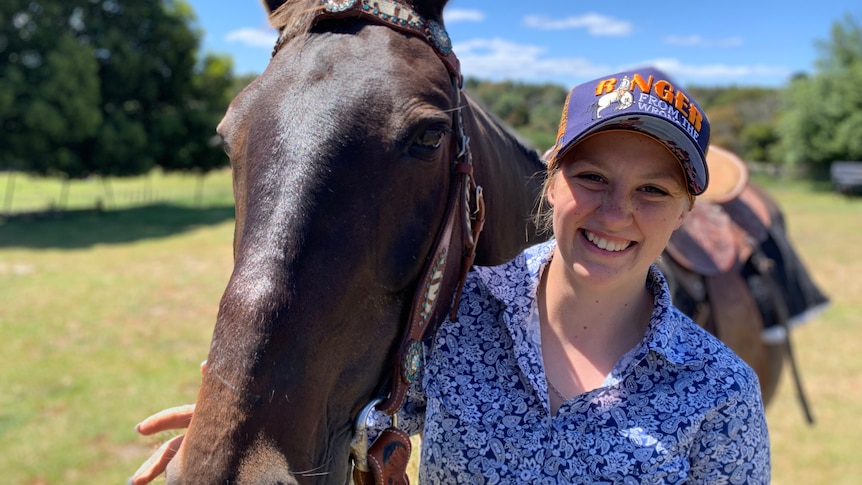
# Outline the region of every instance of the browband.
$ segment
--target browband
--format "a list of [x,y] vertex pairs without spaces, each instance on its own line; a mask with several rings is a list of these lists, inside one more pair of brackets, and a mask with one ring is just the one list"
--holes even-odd
[[396,30],[422,38],[433,47],[436,53],[446,66],[451,75],[457,79],[460,88],[462,78],[460,70],[460,64],[452,49],[451,40],[445,28],[441,23],[434,20],[427,20],[420,15],[406,2],[395,0],[321,0],[323,10],[315,20],[338,19],[353,17],[369,18],[379,24],[386,25]]

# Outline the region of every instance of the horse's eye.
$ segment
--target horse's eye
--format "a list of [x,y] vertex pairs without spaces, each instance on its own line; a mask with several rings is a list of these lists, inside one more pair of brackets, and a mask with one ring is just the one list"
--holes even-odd
[[424,148],[434,149],[438,148],[441,144],[446,132],[440,129],[429,129],[414,140],[414,145]]

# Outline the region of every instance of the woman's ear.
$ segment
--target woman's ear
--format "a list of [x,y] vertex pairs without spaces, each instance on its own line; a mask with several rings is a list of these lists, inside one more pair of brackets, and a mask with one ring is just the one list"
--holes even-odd
[[679,229],[683,224],[688,214],[691,210],[693,206],[689,205],[683,209],[680,214],[674,230]]
[[556,172],[550,175],[551,178],[547,181],[547,189],[546,196],[547,202],[550,207],[554,207],[555,189],[555,181],[557,174]]

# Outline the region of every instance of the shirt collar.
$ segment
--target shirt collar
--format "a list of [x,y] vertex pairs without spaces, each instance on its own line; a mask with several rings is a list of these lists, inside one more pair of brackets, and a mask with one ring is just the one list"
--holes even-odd
[[[672,305],[670,292],[665,278],[654,264],[647,273],[646,286],[654,296],[654,308],[646,332],[637,352],[637,362],[645,357],[648,351],[652,351],[660,355],[673,364],[684,365],[702,362],[703,358],[696,343],[687,341],[685,332],[682,327],[691,323],[689,318]],[[510,262],[494,267],[478,268],[478,276],[492,295],[507,307],[507,311],[517,321],[527,321],[531,310],[530,305],[515,305],[515,299],[527,296],[534,299],[541,272],[551,260],[557,241],[551,240],[529,247]],[[512,282],[521,286],[521,291],[513,291]]]

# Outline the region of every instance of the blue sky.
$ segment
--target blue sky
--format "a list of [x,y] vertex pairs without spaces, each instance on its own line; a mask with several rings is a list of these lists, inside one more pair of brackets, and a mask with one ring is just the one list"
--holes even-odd
[[[445,12],[445,23],[465,75],[497,81],[507,79],[532,83],[552,82],[566,87],[626,68],[649,64],[661,68],[686,85],[709,86],[783,86],[794,73],[814,71],[818,52],[815,42],[829,40],[832,25],[849,13],[862,22],[862,4],[857,0],[820,0],[816,2],[789,0],[778,2],[756,0],[629,2],[586,2],[574,0],[517,1],[501,0],[450,0]],[[237,74],[258,73],[265,69],[276,35],[269,26],[263,8],[259,1],[214,0],[189,0],[198,17],[198,27],[204,31],[204,51],[233,55]]]

